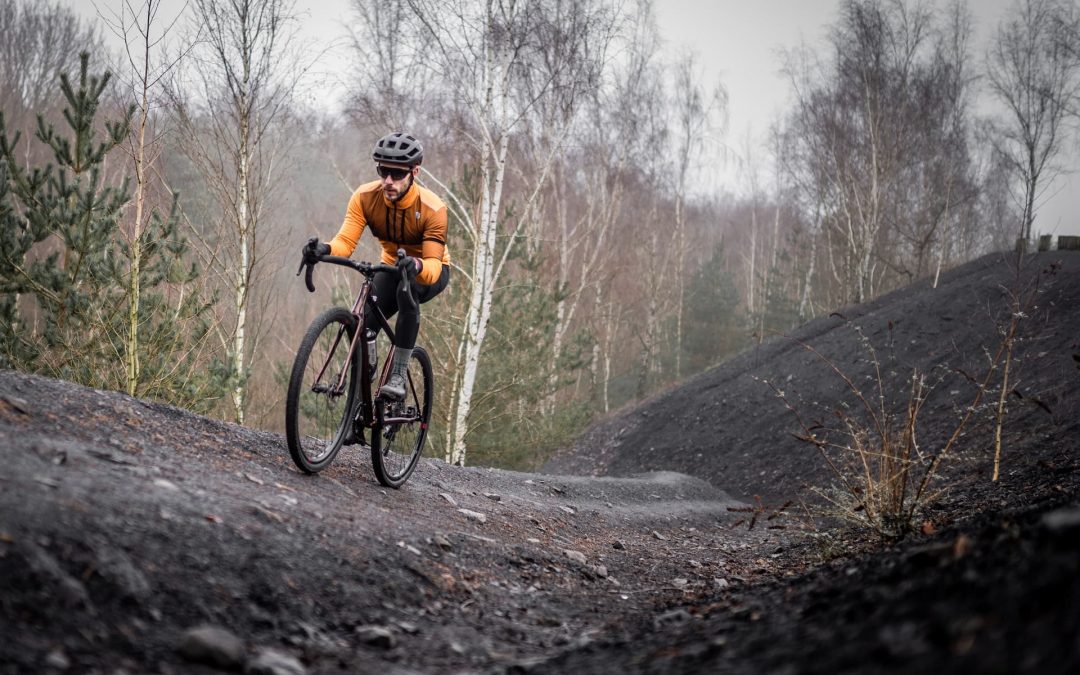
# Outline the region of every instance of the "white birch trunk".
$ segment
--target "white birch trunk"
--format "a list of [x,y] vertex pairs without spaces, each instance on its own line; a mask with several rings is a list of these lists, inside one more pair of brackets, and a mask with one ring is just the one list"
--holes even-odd
[[468,324],[463,324],[462,332],[458,342],[453,371],[455,375],[445,414],[445,427],[448,431],[444,451],[444,461],[450,464],[454,459],[455,437],[454,433],[457,410],[457,402],[460,396],[462,381],[463,364]]
[[131,397],[137,394],[140,373],[139,354],[139,322],[141,291],[140,285],[142,254],[141,238],[142,232],[142,222],[145,199],[145,134],[148,110],[148,100],[144,88],[135,163],[136,181],[136,190],[135,199],[136,205],[134,225],[130,250],[130,258],[128,300],[128,316],[129,328],[126,342],[127,392]]
[[946,201],[944,213],[941,220],[940,231],[940,238],[933,282],[932,287],[936,289],[938,286],[940,275],[946,256],[946,252],[949,245],[949,235],[950,231],[949,222],[949,213],[951,202],[952,176],[950,175],[948,187],[946,194]]
[[683,194],[685,188],[681,187],[676,199],[675,209],[676,213],[676,244],[675,267],[676,296],[675,301],[676,322],[673,346],[675,353],[675,380],[681,379],[681,365],[683,309],[685,290],[685,258],[687,254],[685,232]]
[[[561,356],[564,338],[568,327],[568,295],[561,293],[556,305],[556,312],[549,371],[549,394],[545,398],[543,407],[545,414],[552,415],[556,406],[556,396],[558,385],[559,361]],[[571,263],[571,243],[566,208],[566,201],[558,189],[555,189],[555,196],[558,230],[557,248],[558,254],[558,288],[562,290],[567,288],[569,281],[569,270]],[[554,182],[556,186],[562,185],[558,175]]]
[[804,278],[803,287],[798,312],[798,317],[801,322],[805,322],[808,318],[808,309],[812,292],[812,287],[816,261],[818,238],[818,234],[821,228],[820,211],[819,209],[818,220],[818,224],[811,233],[810,249],[809,254],[809,264]]
[[[602,334],[601,353],[601,369],[600,374],[602,409],[605,414],[611,411],[609,385],[611,377],[612,349],[618,328],[612,303],[609,299],[603,306],[604,329]],[[598,298],[601,292],[598,285],[597,292]]]
[[751,209],[751,234],[747,290],[747,303],[748,313],[753,315],[755,308],[755,300],[756,258],[757,229],[756,216],[756,207]]
[[509,144],[509,136],[504,133],[499,140],[494,159],[494,171],[489,160],[485,159],[481,172],[482,187],[481,215],[477,248],[473,264],[473,285],[467,315],[463,367],[460,392],[455,413],[452,463],[463,466],[466,460],[466,446],[465,439],[468,429],[468,421],[476,380],[479,361],[490,317],[495,284],[495,259],[497,242],[498,218],[504,181],[506,160]]
[[[660,331],[660,294],[663,288],[661,252],[658,240],[657,227],[649,228],[650,241],[646,256],[646,277],[648,286],[647,308],[641,319],[643,323],[641,369],[638,387],[638,398],[644,398],[648,393],[652,375],[658,372],[658,343]],[[655,208],[649,217],[653,223],[656,219]]]
[[143,45],[143,66],[141,74],[141,95],[138,138],[136,144],[135,171],[136,175],[135,214],[130,251],[129,285],[128,294],[128,333],[125,348],[127,392],[131,397],[137,394],[141,370],[139,360],[139,326],[141,295],[141,275],[143,218],[147,178],[145,152],[149,109],[150,45],[149,33],[153,17],[153,6],[148,2],[145,8],[147,12]]
[[232,396],[236,423],[243,424],[244,418],[244,399],[245,389],[243,378],[245,361],[244,356],[246,337],[247,312],[246,301],[248,289],[247,284],[247,272],[250,262],[250,252],[247,216],[247,160],[242,154],[240,164],[240,178],[239,223],[240,261],[235,273],[235,292],[236,326],[233,341],[233,372],[236,378]]
[[780,214],[780,208],[778,204],[775,208],[773,228],[771,242],[771,250],[769,256],[769,264],[765,267],[762,286],[762,302],[760,315],[759,334],[764,340],[766,327],[766,316],[770,306],[771,296],[770,281],[771,275],[777,264]]
[[252,256],[253,238],[249,200],[249,174],[250,110],[247,103],[248,84],[248,64],[245,59],[242,95],[239,108],[239,138],[237,176],[239,191],[237,209],[237,231],[240,248],[238,266],[234,273],[236,322],[233,340],[233,373],[236,379],[232,393],[235,421],[239,424],[244,424],[244,402],[246,385],[244,381],[247,317],[248,282]]

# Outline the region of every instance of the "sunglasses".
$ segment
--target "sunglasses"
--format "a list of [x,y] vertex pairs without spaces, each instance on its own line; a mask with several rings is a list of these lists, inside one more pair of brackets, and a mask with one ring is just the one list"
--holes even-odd
[[380,178],[385,178],[390,177],[393,181],[398,181],[403,179],[411,173],[411,169],[407,168],[395,168],[380,165],[375,168]]

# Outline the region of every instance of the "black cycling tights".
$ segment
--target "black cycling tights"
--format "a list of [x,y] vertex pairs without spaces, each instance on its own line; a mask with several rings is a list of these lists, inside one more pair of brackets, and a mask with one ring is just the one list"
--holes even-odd
[[[373,291],[376,296],[378,307],[388,319],[398,312],[399,306],[403,307],[395,325],[396,346],[403,349],[410,349],[415,346],[420,324],[419,308],[412,310],[408,307],[407,299],[397,297],[400,278],[397,273],[377,272],[373,279]],[[450,269],[448,265],[444,265],[439,278],[435,284],[423,285],[414,280],[411,282],[412,292],[419,304],[426,303],[435,297],[447,287],[449,281]],[[377,328],[377,323],[372,316],[365,316],[366,326]]]

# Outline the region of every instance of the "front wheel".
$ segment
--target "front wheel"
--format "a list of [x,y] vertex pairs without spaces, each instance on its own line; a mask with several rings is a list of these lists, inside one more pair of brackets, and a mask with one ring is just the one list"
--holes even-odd
[[325,311],[312,322],[299,347],[293,366],[286,399],[286,434],[289,451],[297,467],[306,473],[315,473],[327,467],[335,457],[351,431],[356,379],[358,374],[357,359],[349,359],[350,344],[355,333],[356,319],[348,310],[338,307]]
[[395,488],[399,487],[409,478],[422,453],[430,418],[433,398],[433,372],[429,356],[423,348],[415,347],[407,368],[405,398],[401,401],[389,401],[379,398],[376,402],[376,422],[372,432],[371,452],[374,473],[382,485]]

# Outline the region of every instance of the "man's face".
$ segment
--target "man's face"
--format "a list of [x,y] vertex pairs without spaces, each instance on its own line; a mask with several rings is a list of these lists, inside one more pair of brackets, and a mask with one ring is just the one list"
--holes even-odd
[[403,196],[408,187],[410,177],[415,176],[420,167],[411,167],[381,163],[376,166],[381,183],[381,188],[388,199],[395,201]]

